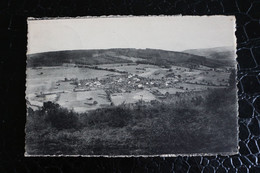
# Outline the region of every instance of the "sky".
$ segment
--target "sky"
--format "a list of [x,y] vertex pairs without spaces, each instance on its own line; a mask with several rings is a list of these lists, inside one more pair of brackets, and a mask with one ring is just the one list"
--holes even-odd
[[132,48],[143,49],[147,48],[180,51],[191,49],[207,48],[229,46],[235,46],[236,41],[235,36],[235,17],[227,16],[171,16],[128,17],[124,16],[118,17],[115,16],[111,17],[91,17],[68,19],[51,19],[39,20],[28,19],[28,46],[27,54],[64,50],[87,49],[98,49],[121,48]]

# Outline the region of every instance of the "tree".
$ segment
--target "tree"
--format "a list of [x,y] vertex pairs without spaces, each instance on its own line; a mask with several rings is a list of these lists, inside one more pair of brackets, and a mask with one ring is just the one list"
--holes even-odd
[[235,69],[232,69],[229,77],[229,81],[230,87],[235,87],[236,85],[236,73]]
[[78,117],[76,113],[68,110],[65,108],[61,108],[58,104],[50,102],[44,102],[42,110],[42,115],[44,115],[45,119],[45,121],[51,124],[51,126],[59,130],[66,129],[76,128],[79,127],[80,123],[79,125]]

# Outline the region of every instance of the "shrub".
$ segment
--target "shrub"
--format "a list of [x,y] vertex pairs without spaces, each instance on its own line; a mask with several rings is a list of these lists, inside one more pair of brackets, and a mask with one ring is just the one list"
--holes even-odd
[[90,125],[101,125],[100,128],[102,125],[106,125],[112,127],[123,127],[127,125],[132,116],[128,109],[123,107],[117,106],[119,107],[115,107],[104,109],[99,109],[89,113],[85,119],[85,122]]
[[45,121],[50,123],[53,127],[59,130],[65,129],[69,129],[73,128],[76,129],[80,127],[80,124],[78,120],[78,116],[77,113],[68,110],[64,108],[62,108],[57,104],[50,102],[45,102],[43,105],[42,112],[45,118]]
[[228,100],[227,94],[228,90],[226,89],[215,89],[213,90],[209,90],[209,94],[206,97],[206,102],[207,100],[206,104],[209,108],[214,110],[218,107],[224,107]]
[[32,132],[36,132],[41,131],[41,130],[46,128],[47,126],[46,121],[45,123],[44,118],[42,115],[41,117],[39,111],[34,111],[33,109],[29,108],[27,110],[27,114],[26,129],[26,133]]

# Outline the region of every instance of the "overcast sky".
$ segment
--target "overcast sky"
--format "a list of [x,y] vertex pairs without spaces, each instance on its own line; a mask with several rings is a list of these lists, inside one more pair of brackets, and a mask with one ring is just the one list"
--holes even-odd
[[235,46],[235,37],[234,33],[235,29],[235,18],[230,16],[229,17],[221,16],[213,16],[209,17],[205,16],[201,17],[197,16],[196,17],[166,16],[156,17],[114,17],[92,18],[38,20],[28,20],[28,54],[42,52],[63,50],[86,49],[97,49],[120,48],[153,48],[158,49],[180,51],[188,49],[206,48],[228,46]]

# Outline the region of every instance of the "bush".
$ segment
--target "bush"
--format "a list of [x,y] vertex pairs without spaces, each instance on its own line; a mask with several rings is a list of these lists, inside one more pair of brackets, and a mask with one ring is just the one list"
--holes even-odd
[[64,108],[62,108],[57,104],[50,102],[46,102],[43,104],[42,113],[45,117],[45,121],[49,123],[55,128],[59,130],[65,129],[69,129],[73,128],[76,129],[80,127],[80,123],[79,122],[77,113],[68,110]]
[[26,129],[26,133],[33,132],[38,132],[44,129],[48,126],[46,122],[45,123],[44,118],[42,115],[41,117],[39,111],[34,111],[33,109],[29,108],[27,110],[27,114]]
[[206,98],[206,104],[210,109],[217,110],[215,109],[220,108],[224,109],[226,106],[230,106],[228,102],[235,103],[236,96],[236,92],[235,89],[227,88],[222,88],[224,89],[219,89],[209,90],[209,93]]
[[99,125],[101,128],[103,124],[111,127],[123,127],[127,125],[132,116],[128,109],[118,106],[120,107],[115,107],[104,109],[99,109],[89,113],[85,119],[85,122],[90,125]]

